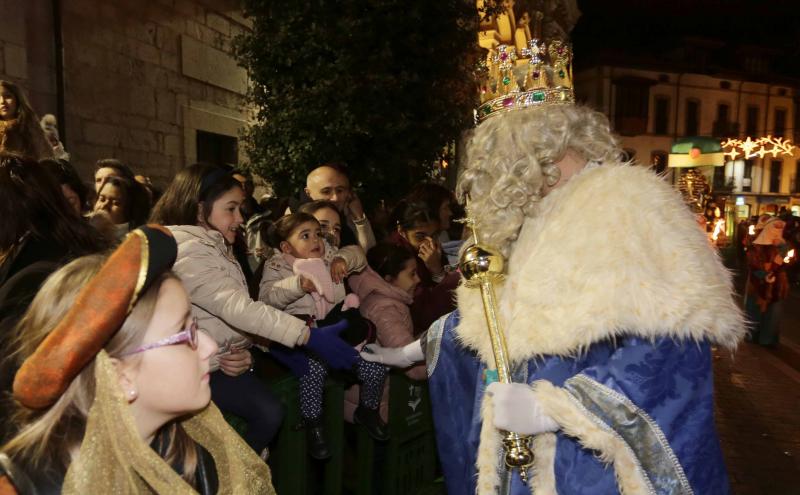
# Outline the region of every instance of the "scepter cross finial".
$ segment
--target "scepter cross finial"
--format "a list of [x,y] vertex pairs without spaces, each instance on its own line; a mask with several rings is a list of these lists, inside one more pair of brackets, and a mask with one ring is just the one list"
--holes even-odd
[[456,220],[457,223],[461,223],[469,227],[473,237],[473,241],[476,246],[479,242],[476,226],[476,220],[472,215],[472,211],[470,201],[470,197],[468,193],[465,197],[465,212],[466,214],[464,218]]

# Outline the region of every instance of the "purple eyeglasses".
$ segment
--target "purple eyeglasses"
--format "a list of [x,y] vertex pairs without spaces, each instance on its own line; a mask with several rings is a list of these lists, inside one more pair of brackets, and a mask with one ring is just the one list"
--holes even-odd
[[121,355],[123,357],[143,352],[149,350],[161,347],[186,343],[193,349],[197,349],[198,343],[198,330],[197,319],[195,316],[188,327],[182,331],[153,343],[144,345]]

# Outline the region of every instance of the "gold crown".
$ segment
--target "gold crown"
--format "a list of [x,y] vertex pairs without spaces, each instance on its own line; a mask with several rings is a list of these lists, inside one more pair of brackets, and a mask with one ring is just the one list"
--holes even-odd
[[[541,36],[542,12],[535,12],[533,35],[528,27],[528,15],[523,15],[518,26],[514,25],[512,13],[508,12],[495,21],[498,29],[494,30],[492,25],[484,25],[480,34],[480,45],[490,51],[479,73],[481,104],[476,111],[476,123],[480,123],[493,115],[534,106],[574,103],[572,68],[572,50],[569,44],[559,39],[547,40]],[[510,17],[514,40],[502,40],[502,34],[509,28],[503,29],[502,22],[508,23]],[[514,45],[500,42],[513,41]]]

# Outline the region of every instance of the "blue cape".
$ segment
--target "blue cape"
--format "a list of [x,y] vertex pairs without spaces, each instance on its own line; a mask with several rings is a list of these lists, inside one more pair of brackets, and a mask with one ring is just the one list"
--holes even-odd
[[[512,370],[515,382],[530,383],[536,380],[546,380],[564,389],[575,399],[577,406],[596,422],[618,434],[633,452],[655,493],[694,493],[708,495],[730,493],[727,475],[714,423],[713,386],[710,345],[706,342],[678,342],[668,338],[649,340],[636,337],[626,337],[594,344],[578,358],[547,357],[530,360]],[[481,429],[481,404],[487,380],[486,368],[475,353],[458,342],[454,330],[458,326],[459,316],[457,311],[437,321],[429,330],[427,355],[430,387],[438,447],[448,493],[458,495],[475,494],[476,476],[475,464]],[[602,463],[594,452],[583,448],[578,440],[558,431],[554,467],[558,494],[590,495],[619,493],[613,466]],[[522,484],[517,472],[505,478],[502,492],[515,495],[530,494],[530,488]]]

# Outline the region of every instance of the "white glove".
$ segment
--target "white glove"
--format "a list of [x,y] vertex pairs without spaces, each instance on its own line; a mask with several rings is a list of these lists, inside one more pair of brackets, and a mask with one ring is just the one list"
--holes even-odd
[[494,407],[494,426],[501,430],[513,432],[523,435],[534,435],[546,432],[556,432],[560,427],[554,420],[542,411],[535,394],[529,385],[518,383],[505,384],[507,383],[492,382],[487,388],[486,392],[492,399]]
[[418,340],[399,348],[389,348],[383,347],[377,344],[369,344],[364,346],[360,354],[364,360],[383,364],[388,366],[400,368],[406,368],[424,360],[424,355],[420,340]]

